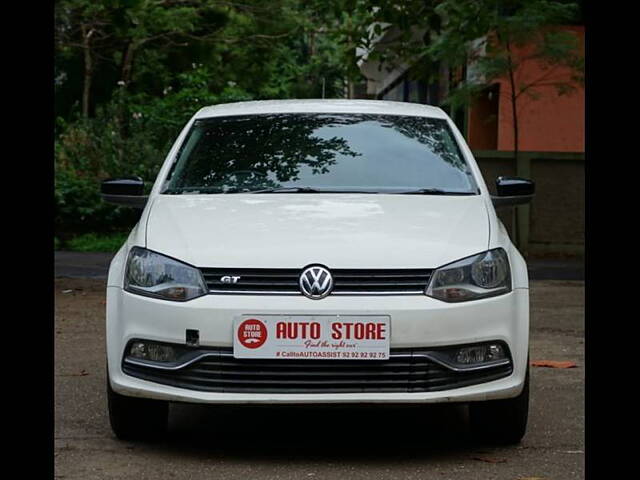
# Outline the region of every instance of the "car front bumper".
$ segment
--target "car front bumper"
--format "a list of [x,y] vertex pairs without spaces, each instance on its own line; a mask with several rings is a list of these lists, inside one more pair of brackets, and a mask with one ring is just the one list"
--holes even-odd
[[[166,301],[132,294],[111,285],[107,290],[107,349],[110,382],[113,390],[124,395],[183,402],[233,404],[256,403],[287,404],[302,403],[423,403],[476,401],[516,397],[523,389],[528,357],[529,323],[529,306],[528,289],[517,289],[506,295],[469,302],[450,304],[425,296],[404,296],[328,297],[318,302],[302,296],[207,295],[184,303]],[[445,390],[426,392],[293,393],[240,393],[199,391],[148,381],[125,374],[121,368],[125,346],[133,338],[184,344],[187,329],[199,331],[201,347],[232,347],[233,318],[239,315],[264,315],[268,314],[307,315],[389,315],[391,319],[391,349],[402,349],[439,347],[491,341],[505,341],[511,353],[513,371],[509,376],[483,383]]]

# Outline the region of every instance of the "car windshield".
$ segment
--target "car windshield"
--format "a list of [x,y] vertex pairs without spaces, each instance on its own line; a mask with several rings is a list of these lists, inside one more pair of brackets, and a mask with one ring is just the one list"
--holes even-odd
[[470,170],[445,120],[412,116],[357,114],[302,114],[296,113],[218,117],[196,121],[185,139],[170,170],[162,194],[187,194],[320,192],[405,193],[466,195],[477,194],[477,188]]

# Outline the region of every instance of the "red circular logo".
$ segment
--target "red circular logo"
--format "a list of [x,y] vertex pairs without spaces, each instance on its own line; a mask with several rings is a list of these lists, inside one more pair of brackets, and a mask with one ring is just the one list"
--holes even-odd
[[257,319],[247,319],[240,324],[237,333],[239,342],[246,348],[253,349],[258,348],[264,344],[267,338],[267,329],[265,324],[261,321]]

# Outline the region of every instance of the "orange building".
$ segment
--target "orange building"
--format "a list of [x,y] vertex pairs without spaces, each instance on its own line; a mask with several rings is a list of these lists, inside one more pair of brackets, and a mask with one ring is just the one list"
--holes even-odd
[[[585,136],[584,117],[585,113],[584,88],[571,80],[571,71],[561,66],[548,67],[535,60],[525,60],[516,71],[515,76],[517,85],[534,84],[529,93],[521,94],[517,101],[519,151],[568,152],[584,152]],[[466,129],[467,140],[473,150],[493,150],[512,151],[514,147],[514,133],[510,82],[505,78],[497,82],[479,99],[469,108]],[[584,26],[563,27],[575,33],[584,47]],[[558,83],[570,83],[574,90],[560,96],[555,86]],[[529,52],[524,49],[515,53],[525,59]]]
[[[585,137],[584,114],[584,88],[571,80],[571,72],[560,66],[548,67],[530,58],[521,63],[515,73],[517,85],[533,83],[538,85],[518,98],[519,150],[545,152],[584,152]],[[466,138],[472,150],[489,150],[510,151],[514,150],[514,136],[510,95],[510,82],[505,78],[496,82],[467,109],[449,113]],[[420,75],[415,74],[423,68],[419,60],[414,65],[403,65],[390,68],[375,61],[366,59],[360,62],[360,69],[367,80],[366,89],[360,96],[367,98],[423,103],[440,106],[446,97],[451,85],[452,72],[444,65],[437,66],[438,71],[437,80],[430,84],[418,79]],[[559,83],[572,83],[574,89],[571,93],[560,95],[553,84]],[[564,26],[564,30],[575,32],[584,47],[584,26]],[[516,57],[526,58],[528,53],[526,48],[515,52]]]

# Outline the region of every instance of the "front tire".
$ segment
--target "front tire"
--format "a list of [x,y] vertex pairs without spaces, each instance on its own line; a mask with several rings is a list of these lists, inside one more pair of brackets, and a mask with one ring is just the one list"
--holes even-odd
[[523,390],[516,398],[469,403],[469,411],[471,430],[474,437],[478,441],[501,444],[518,444],[526,432],[528,416],[529,398],[529,365],[527,371]]
[[166,434],[168,422],[168,402],[164,401],[130,397],[118,394],[112,388],[107,377],[107,388],[108,410],[111,427],[116,437],[122,440],[159,440]]

